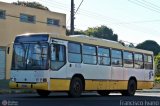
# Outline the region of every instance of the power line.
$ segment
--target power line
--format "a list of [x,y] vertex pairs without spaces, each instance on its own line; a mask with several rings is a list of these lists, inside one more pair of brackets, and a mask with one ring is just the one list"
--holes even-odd
[[[140,23],[154,22],[158,22],[160,20],[152,20],[140,21],[136,21],[126,22],[111,18],[112,17],[108,17],[101,14],[86,10],[81,9],[79,12],[81,12],[79,13],[88,17],[93,17],[97,19],[98,19],[98,18],[102,20],[106,20],[108,23],[108,21],[112,22],[115,21],[113,22],[117,21],[118,22],[113,24],[125,24]],[[60,6],[62,7],[57,7],[61,9],[68,10],[69,11],[68,7],[64,4],[57,2],[48,2],[47,5],[53,6],[54,5],[50,5],[54,3],[62,5]],[[44,0],[39,0],[42,1]],[[46,1],[44,2],[46,3]]]
[[143,1],[136,0],[137,2],[149,7],[150,8],[151,8],[157,11],[160,11],[159,6],[158,8],[154,6],[153,5],[153,4]]
[[145,0],[142,0],[147,3],[160,9],[160,7],[152,3]]
[[77,12],[82,4],[84,0],[82,0],[77,9],[75,12],[75,16]]
[[158,9],[151,6],[149,6],[137,0],[131,1],[133,0],[127,0],[130,2],[134,4],[138,5],[147,9],[155,12],[160,13],[160,9],[159,11]]
[[[113,18],[102,15],[101,14],[86,10],[82,10],[82,9],[78,12],[81,12],[79,13],[87,17],[92,17],[92,19],[96,19],[94,20],[99,21],[100,18],[101,22],[103,20],[105,22],[110,23],[119,27],[121,27],[121,26],[126,28],[132,30],[140,32],[146,33],[146,31],[139,30],[142,28],[134,29],[138,27],[137,25],[135,28],[134,28],[129,25],[126,24],[141,23],[146,23],[148,21],[148,22],[151,21],[149,22],[153,21],[151,22],[158,21],[160,20],[151,20],[143,21],[139,21],[125,22],[119,21],[121,20],[113,19]],[[68,8],[70,8],[65,5],[65,4],[57,2],[55,3],[61,5],[59,8],[63,8],[63,10],[68,10],[69,12]],[[54,5],[53,4],[54,2],[49,1],[45,1],[45,3],[46,3],[53,7]],[[39,0],[41,1],[43,0]],[[143,27],[142,29],[144,29]],[[116,23],[113,23],[114,22]]]

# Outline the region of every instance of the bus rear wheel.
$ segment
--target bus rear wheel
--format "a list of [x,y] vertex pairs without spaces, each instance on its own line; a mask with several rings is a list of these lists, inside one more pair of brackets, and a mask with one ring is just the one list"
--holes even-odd
[[102,96],[107,96],[111,93],[109,91],[103,90],[98,90],[97,93]]
[[47,97],[50,93],[50,91],[42,90],[37,90],[38,95],[42,97]]
[[132,80],[129,80],[128,85],[128,87],[126,91],[123,91],[121,92],[123,96],[134,96],[135,93],[137,88],[137,84],[135,80],[134,79],[130,79]]
[[80,97],[83,90],[83,86],[82,81],[79,77],[74,77],[71,81],[70,88],[69,93],[68,91],[69,96],[74,97]]

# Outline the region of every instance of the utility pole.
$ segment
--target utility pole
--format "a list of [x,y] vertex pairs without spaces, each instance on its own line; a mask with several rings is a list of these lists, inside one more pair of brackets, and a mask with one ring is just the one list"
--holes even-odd
[[70,32],[71,35],[74,35],[74,17],[75,19],[74,14],[74,0],[71,0],[71,19]]

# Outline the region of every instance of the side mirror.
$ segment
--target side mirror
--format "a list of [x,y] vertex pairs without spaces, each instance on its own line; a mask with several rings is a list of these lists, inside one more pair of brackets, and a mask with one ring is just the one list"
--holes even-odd
[[10,47],[8,47],[7,50],[7,54],[11,53],[10,52]]

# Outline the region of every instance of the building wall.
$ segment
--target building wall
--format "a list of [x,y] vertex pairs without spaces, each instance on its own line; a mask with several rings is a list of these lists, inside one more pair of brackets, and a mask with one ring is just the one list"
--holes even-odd
[[[32,8],[21,6],[0,2],[0,10],[4,10],[6,11],[6,15],[5,19],[0,19],[0,47],[2,47],[6,49],[6,77],[8,80],[9,76],[9,72],[11,64],[12,50],[11,46],[12,48],[11,42],[13,42],[16,35],[18,35],[24,33],[37,33],[44,32],[53,33],[60,36],[65,36],[66,30],[66,15],[61,13],[52,12],[45,10],[43,10]],[[31,23],[23,22],[20,21],[20,15],[21,13],[35,16],[36,20],[35,23]],[[59,25],[48,25],[47,22],[47,18],[49,18],[59,20]],[[10,47],[10,54],[7,54],[8,47]]]

